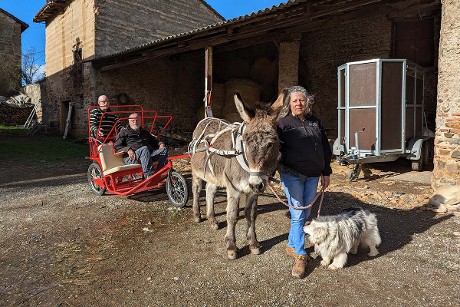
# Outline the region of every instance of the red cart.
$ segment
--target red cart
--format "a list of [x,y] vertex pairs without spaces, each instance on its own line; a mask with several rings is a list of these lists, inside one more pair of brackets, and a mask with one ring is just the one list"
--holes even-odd
[[107,192],[123,196],[127,196],[146,191],[158,189],[165,187],[168,196],[171,202],[176,206],[181,207],[185,205],[189,198],[188,186],[185,178],[173,169],[172,162],[177,159],[188,159],[190,156],[186,154],[168,157],[168,161],[166,165],[151,176],[146,179],[143,178],[142,168],[140,164],[131,164],[127,165],[123,162],[122,153],[116,153],[114,149],[113,143],[118,135],[117,123],[121,121],[124,128],[127,125],[129,114],[136,112],[140,114],[142,118],[142,126],[152,134],[158,137],[165,130],[172,120],[172,116],[166,115],[158,115],[155,110],[144,110],[142,106],[138,105],[129,105],[125,106],[110,106],[111,112],[104,112],[98,127],[100,127],[104,115],[113,114],[119,118],[108,134],[101,138],[91,135],[90,126],[90,111],[99,106],[92,106],[88,108],[88,136],[89,150],[90,154],[89,158],[92,162],[87,171],[87,177],[90,188],[96,194],[100,196]]

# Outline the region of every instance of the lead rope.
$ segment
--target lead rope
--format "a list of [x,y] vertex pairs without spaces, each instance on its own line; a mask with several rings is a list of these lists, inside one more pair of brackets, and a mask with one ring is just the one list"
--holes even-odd
[[318,209],[317,216],[318,218],[320,215],[320,213],[323,201],[324,195],[324,188],[320,188],[322,189],[317,193],[315,197],[308,205],[304,206],[300,206],[298,207],[290,205],[281,199],[273,188],[270,180],[268,186],[273,193],[281,204],[285,205],[286,207],[291,208],[297,210],[304,210],[309,208],[312,207],[320,195],[321,195],[321,197]]

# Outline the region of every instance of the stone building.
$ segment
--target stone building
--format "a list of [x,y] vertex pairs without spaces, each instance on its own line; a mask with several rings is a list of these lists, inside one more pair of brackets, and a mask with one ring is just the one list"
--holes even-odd
[[[49,121],[43,124],[58,127],[62,133],[65,128],[69,108],[73,108],[71,121],[73,129],[71,133],[75,136],[83,136],[86,132],[86,108],[97,100],[97,95],[106,94],[114,98],[122,93],[118,91],[111,91],[101,83],[99,73],[92,68],[91,60],[100,57],[118,53],[130,49],[154,40],[160,40],[172,35],[191,30],[198,27],[222,21],[224,18],[203,1],[197,0],[192,1],[186,0],[124,0],[116,1],[94,0],[47,0],[45,6],[35,15],[34,22],[46,22],[45,68],[47,79],[47,86],[48,108],[43,111],[43,117]],[[126,75],[121,77],[126,80],[132,77]],[[154,68],[149,74],[155,74]]]
[[21,83],[21,60],[22,56],[21,49],[21,34],[28,28],[27,24],[4,10],[0,8],[0,62],[2,63],[0,67],[0,96],[10,96],[19,90]]
[[[303,85],[316,95],[314,111],[325,123],[331,138],[335,138],[337,131],[337,67],[347,62],[379,58],[404,58],[421,65],[425,69],[424,94],[426,119],[429,128],[436,131],[433,186],[459,183],[458,124],[459,113],[458,96],[459,81],[455,78],[458,66],[458,35],[459,5],[457,0],[409,0],[318,0],[304,1],[292,1],[249,15],[160,38],[148,37],[144,44],[134,44],[120,50],[83,56],[80,72],[71,55],[65,65],[49,69],[58,77],[51,81],[50,94],[58,107],[65,108],[65,101],[80,101],[74,120],[76,134],[84,135],[85,126],[84,110],[100,93],[106,93],[120,103],[128,102],[140,104],[174,116],[173,128],[187,133],[193,129],[202,111],[205,89],[212,89],[211,102],[218,114],[225,117],[232,113],[226,102],[234,89],[243,90],[243,96],[268,102],[273,101],[279,89],[295,84]],[[45,8],[37,14],[36,21],[47,21],[47,39],[62,33],[50,25],[58,20],[62,22],[78,14],[70,13],[72,6],[63,6],[54,10]],[[51,47],[47,47],[47,73],[48,77],[48,62],[59,61],[63,63],[69,52],[56,54],[51,57]],[[72,36],[76,51],[86,48],[89,39]],[[96,17],[109,7],[94,6]],[[111,24],[106,23],[101,31],[107,31]],[[62,44],[52,48],[62,48]]]
[[434,167],[431,185],[435,188],[446,185],[460,185],[460,77],[460,2],[456,0],[442,0],[442,7],[441,39],[439,47],[439,61],[438,94],[437,104]]

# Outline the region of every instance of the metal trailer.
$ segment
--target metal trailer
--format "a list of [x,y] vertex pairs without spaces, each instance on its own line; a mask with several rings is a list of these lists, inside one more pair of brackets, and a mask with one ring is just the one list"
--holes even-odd
[[424,73],[423,68],[404,59],[373,59],[365,61],[350,62],[338,67],[338,136],[333,145],[333,152],[340,164],[351,164],[355,166],[349,174],[350,181],[357,179],[363,164],[381,162],[393,161],[401,157],[411,160],[412,170],[421,171],[430,161],[432,150],[432,137],[428,135],[424,115]]

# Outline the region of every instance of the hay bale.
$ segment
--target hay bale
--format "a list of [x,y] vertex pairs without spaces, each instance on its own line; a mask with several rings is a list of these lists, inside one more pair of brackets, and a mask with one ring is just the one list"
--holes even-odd
[[218,118],[222,118],[223,114],[223,111],[225,103],[225,84],[215,83],[213,83],[213,85],[211,97],[211,105],[213,113],[213,116]]
[[278,70],[278,66],[277,61],[271,61],[267,58],[263,57],[256,60],[251,67],[251,79],[259,83],[263,86],[261,99],[265,102],[271,102],[277,94],[277,86]]
[[260,84],[254,81],[246,79],[231,79],[225,83],[225,104],[223,110],[223,114],[224,118],[232,122],[235,121],[241,121],[239,114],[236,109],[234,101],[234,94],[237,90],[241,95],[243,99],[248,105],[253,106],[261,100],[262,87]]
[[275,61],[271,61],[265,57],[257,59],[251,67],[250,76],[251,74],[251,79],[257,82],[263,86],[270,85],[274,83],[277,77],[277,65]]

